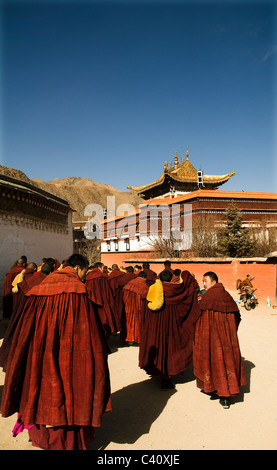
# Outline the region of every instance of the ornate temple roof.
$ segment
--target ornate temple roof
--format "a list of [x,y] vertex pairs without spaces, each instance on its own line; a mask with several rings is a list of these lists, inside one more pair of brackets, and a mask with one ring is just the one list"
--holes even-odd
[[216,189],[220,186],[228,181],[235,173],[235,171],[224,175],[205,175],[200,171],[198,172],[189,160],[189,154],[187,150],[186,155],[186,161],[182,156],[180,164],[178,159],[177,152],[175,152],[174,165],[170,164],[168,168],[168,162],[164,162],[164,172],[155,182],[141,186],[135,187],[127,185],[127,189],[128,189],[146,199],[158,197],[171,191],[173,187],[177,191],[189,192],[197,190],[200,188],[207,190]]

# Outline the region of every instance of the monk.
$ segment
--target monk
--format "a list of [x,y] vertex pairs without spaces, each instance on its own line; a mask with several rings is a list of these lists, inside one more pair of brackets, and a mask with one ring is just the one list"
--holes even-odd
[[123,288],[123,297],[125,316],[125,324],[123,328],[121,334],[121,339],[131,344],[140,342],[140,319],[143,301],[145,300],[148,292],[148,286],[146,281],[147,277],[146,272],[142,271],[137,275],[137,277],[127,283]]
[[42,258],[41,262],[38,266],[37,269],[38,273],[40,271],[43,264],[47,262],[47,258],[45,256],[44,258]]
[[103,327],[106,337],[109,337],[111,333],[117,333],[120,329],[120,320],[116,306],[114,297],[106,276],[103,272],[104,270],[104,264],[100,262],[97,262],[87,275],[85,280],[85,284],[87,288],[88,296],[97,306],[97,308],[101,323]]
[[14,294],[13,311],[7,328],[5,332],[4,338],[2,344],[0,348],[0,367],[2,367],[4,372],[6,371],[6,366],[9,353],[13,337],[14,332],[22,314],[27,297],[25,295],[30,289],[36,285],[40,284],[45,278],[49,274],[53,271],[53,265],[51,264],[44,263],[38,273],[36,272],[31,276],[27,276],[24,280],[17,285],[17,292],[18,293]]
[[135,278],[137,276],[134,272],[134,268],[131,266],[126,267],[126,271],[124,272],[120,270],[116,264],[112,264],[112,271],[108,277],[108,281],[111,288],[114,296],[117,313],[120,323],[120,332],[124,326],[124,314],[123,293],[123,286],[127,284],[130,280]]
[[126,273],[125,271],[124,275],[121,280],[121,285],[125,286],[129,281],[135,279],[141,271],[136,271],[134,270],[136,269],[131,266],[127,266],[125,269]]
[[[167,271],[169,271],[173,276],[173,272],[174,272],[172,268],[171,267],[171,262],[168,260],[167,259],[164,263],[164,270],[161,272]],[[161,273],[158,276],[159,279],[160,277],[160,275]]]
[[157,278],[157,274],[151,269],[150,270],[150,266],[149,262],[143,262],[142,267],[144,272],[146,272],[147,276],[146,281],[149,287],[151,285],[155,282]]
[[103,270],[103,275],[106,277],[108,277],[109,273],[108,268],[106,265],[104,265]]
[[101,426],[102,415],[105,410],[110,410],[110,384],[107,360],[107,348],[101,325],[93,304],[87,297],[87,290],[83,282],[88,268],[88,260],[80,254],[69,256],[65,269],[56,270],[25,294],[28,298],[22,315],[15,332],[8,360],[1,405],[2,416],[7,417],[18,412],[25,427],[32,426],[28,432],[33,445],[46,450],[76,450],[87,449],[88,439],[93,439],[95,427]]
[[196,324],[194,348],[193,353],[194,374],[196,378],[197,387],[207,394],[216,394],[220,399],[220,404],[227,409],[230,407],[230,397],[240,393],[240,386],[246,385],[246,379],[241,356],[237,332],[238,327],[241,319],[239,310],[236,303],[231,296],[218,281],[217,275],[213,272],[206,272],[203,277],[203,282],[206,292],[199,303],[201,311],[201,315]]
[[3,289],[3,318],[5,318],[9,319],[12,313],[12,305],[13,301],[12,292],[12,283],[14,279],[22,270],[26,268],[27,264],[27,260],[26,256],[22,256],[17,262],[15,267],[9,270],[6,275],[4,282]]
[[150,375],[161,377],[161,385],[162,389],[174,388],[171,377],[183,372],[192,362],[193,348],[194,324],[199,317],[200,312],[197,300],[196,288],[196,284],[194,279],[188,271],[182,271],[182,282],[176,283],[171,283],[172,275],[167,269],[160,274],[160,278],[149,289],[147,296],[148,303],[142,311],[141,320],[140,338],[139,359],[139,367],[143,369]]
[[181,270],[179,269],[175,269],[173,272],[173,274],[171,282],[174,283],[178,283],[182,282],[181,274]]
[[115,297],[116,291],[116,290],[120,284],[121,279],[120,279],[125,273],[119,269],[117,264],[113,264],[112,266],[112,270],[108,277],[108,281],[114,295]]
[[12,293],[17,293],[18,291],[18,284],[22,282],[30,277],[35,273],[37,272],[37,267],[36,263],[32,262],[31,262],[29,263],[28,263],[26,268],[21,271],[14,279],[12,283]]
[[46,263],[48,264],[52,264],[54,268],[55,271],[56,265],[56,260],[52,257],[47,257],[49,258],[44,257],[43,259],[42,257],[41,263],[38,267],[37,269],[38,273],[41,269],[42,265]]
[[11,317],[13,316],[13,312],[17,309],[17,304],[19,301],[21,296],[17,295],[19,291],[19,286],[20,284],[21,286],[23,281],[28,279],[32,276],[37,272],[37,267],[36,263],[32,262],[28,263],[27,267],[20,272],[14,279],[12,283],[12,310]]

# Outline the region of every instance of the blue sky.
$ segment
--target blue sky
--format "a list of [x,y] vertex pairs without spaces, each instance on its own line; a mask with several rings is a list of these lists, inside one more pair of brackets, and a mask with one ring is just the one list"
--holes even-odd
[[1,95],[1,164],[22,170],[30,178],[37,177],[45,181],[68,176],[81,176],[125,190],[127,184],[136,186],[152,182],[162,174],[164,161],[173,161],[175,150],[181,158],[188,149],[192,165],[208,174],[224,174],[236,170],[236,175],[220,189],[258,191],[277,191],[276,138],[276,60],[277,56],[276,17],[276,2],[264,1],[224,1],[216,2],[147,0],[135,1],[81,1],[12,1],[1,3]]

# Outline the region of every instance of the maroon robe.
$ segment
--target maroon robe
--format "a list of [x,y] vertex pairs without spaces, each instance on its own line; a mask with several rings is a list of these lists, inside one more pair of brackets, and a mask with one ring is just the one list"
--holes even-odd
[[118,288],[121,282],[121,277],[124,276],[125,272],[122,271],[118,268],[116,268],[112,270],[112,271],[108,276],[108,281],[114,295],[115,296],[117,288]]
[[128,342],[133,342],[140,343],[140,319],[143,302],[147,295],[148,291],[148,286],[145,278],[137,277],[127,283],[123,288],[123,297],[125,316],[125,324],[121,334],[121,339],[122,339]]
[[142,270],[145,272],[146,272],[147,276],[146,281],[148,285],[149,286],[153,284],[156,280],[158,276],[157,275],[154,271],[148,268]]
[[3,287],[3,317],[6,318],[10,318],[10,317],[12,313],[13,304],[12,287],[12,283],[15,277],[24,269],[25,269],[26,265],[21,265],[17,264],[14,268],[7,272],[4,282]]
[[173,274],[171,281],[171,283],[180,283],[181,281],[180,276],[174,275]]
[[39,272],[35,272],[34,275],[24,279],[21,283],[18,284],[19,290],[23,292],[25,294],[24,295],[33,287],[39,284],[45,279],[46,275],[40,271]]
[[28,298],[22,315],[16,329],[9,355],[1,405],[2,417],[8,417],[16,412],[20,413],[25,426],[36,424],[29,432],[34,445],[47,449],[82,449],[86,447],[83,437],[87,429],[92,436],[93,428],[101,426],[102,414],[111,409],[109,372],[107,361],[107,348],[98,315],[95,313],[93,303],[88,299],[86,287],[79,279],[74,268],[68,267],[55,271],[26,294]]
[[26,280],[32,276],[33,274],[37,273],[37,270],[36,269],[25,267],[27,268],[23,268],[25,269],[24,276],[24,278],[22,282]]
[[229,397],[240,393],[239,387],[246,384],[246,379],[241,356],[237,333],[237,329],[240,321],[240,314],[236,303],[228,292],[226,291],[221,283],[217,283],[205,293],[199,304],[201,311],[201,315],[196,324],[194,348],[193,352],[194,374],[197,379],[197,386],[206,393],[216,392],[218,396],[225,397]]
[[149,309],[146,302],[145,306],[142,311],[140,331],[139,367],[143,369],[149,374],[159,376],[173,376],[184,371],[192,362],[194,329],[194,324],[199,317],[200,313],[197,298],[194,278],[187,270],[182,273],[183,282],[178,284],[167,282],[163,282],[164,296],[164,304],[159,310],[153,311]]
[[[22,285],[23,282],[26,281],[36,273],[37,273],[37,271],[31,268],[26,268],[24,274],[23,279],[24,280],[19,283],[17,283],[17,286],[19,290],[19,286]],[[16,293],[12,292],[13,302],[13,308],[12,312],[11,317],[13,316],[13,312],[17,309],[17,304],[21,297],[19,294],[19,292]]]
[[14,294],[14,298],[16,295],[16,301],[13,306],[13,311],[7,328],[5,332],[4,338],[2,344],[0,348],[0,367],[2,367],[4,372],[6,371],[6,366],[9,353],[14,333],[14,332],[22,314],[26,299],[25,295],[33,286],[37,285],[45,279],[46,275],[40,272],[36,273],[36,271],[33,275],[26,278],[20,283],[18,285],[19,290],[17,294]]
[[108,277],[108,281],[113,293],[118,316],[120,323],[120,332],[124,328],[125,320],[124,308],[123,297],[123,287],[132,279],[136,278],[138,276],[134,273],[130,273],[121,271],[120,269],[116,268],[110,273]]
[[104,330],[106,335],[108,336],[112,333],[117,333],[120,329],[120,321],[117,310],[114,297],[106,275],[102,273],[99,268],[95,268],[89,272],[86,277],[85,284],[87,288],[88,296],[97,306],[98,313]]

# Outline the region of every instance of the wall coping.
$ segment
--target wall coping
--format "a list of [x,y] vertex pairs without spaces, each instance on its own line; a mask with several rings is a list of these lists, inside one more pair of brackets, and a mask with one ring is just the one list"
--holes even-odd
[[69,203],[65,200],[53,194],[43,190],[42,189],[35,186],[24,181],[19,180],[9,177],[5,175],[1,174],[0,177],[0,184],[1,186],[5,186],[11,189],[15,189],[31,193],[35,195],[39,195],[44,197],[45,199],[49,199],[54,201],[59,204],[64,206],[71,210],[72,210],[69,205]]
[[[160,264],[158,263],[163,263],[167,260],[173,263],[185,264],[194,263],[234,263],[238,262],[247,263],[262,263],[269,262],[269,258],[265,257],[245,258],[215,258],[217,257],[205,258],[196,257],[194,258],[128,258],[123,261],[126,263],[136,263],[139,261],[140,263],[145,262],[149,262],[150,264],[155,263]],[[271,264],[276,264],[275,262]]]

